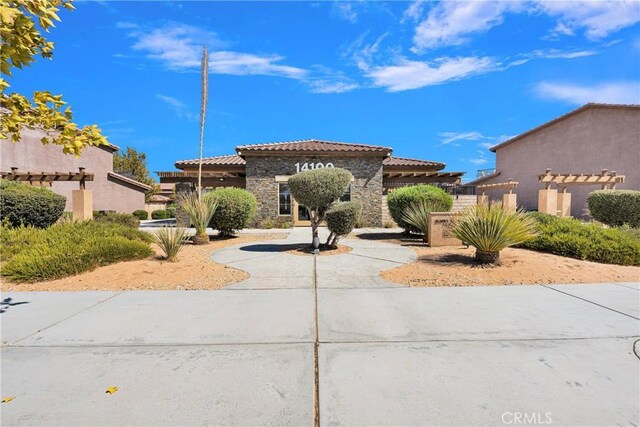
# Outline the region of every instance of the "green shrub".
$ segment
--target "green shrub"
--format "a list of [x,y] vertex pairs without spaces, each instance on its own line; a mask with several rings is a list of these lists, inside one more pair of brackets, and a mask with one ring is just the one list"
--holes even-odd
[[105,222],[88,221],[66,224],[56,224],[44,230],[28,227],[10,228],[0,226],[0,237],[2,241],[1,255],[4,262],[0,273],[11,280],[19,282],[31,282],[61,278],[91,270],[97,267],[122,261],[146,258],[153,253],[148,243],[154,238],[149,234],[121,224]]
[[598,221],[611,226],[621,226],[627,224],[636,228],[640,228],[640,191],[628,190],[600,190],[589,193],[587,203],[591,216]]
[[163,209],[161,210],[154,210],[151,215],[152,219],[157,220],[162,219],[166,219],[170,218],[170,215],[168,211]]
[[176,216],[176,212],[177,208],[174,206],[168,206],[166,210],[169,216],[169,218],[175,218]]
[[389,211],[393,219],[398,226],[408,231],[419,232],[421,231],[404,220],[403,215],[405,210],[411,205],[415,203],[419,200],[425,200],[440,204],[443,208],[444,212],[450,211],[453,205],[453,198],[442,189],[434,186],[421,184],[421,185],[402,187],[390,191],[387,196],[387,200]]
[[156,232],[155,236],[156,242],[161,249],[165,254],[165,258],[169,261],[173,262],[177,260],[177,255],[182,248],[182,247],[188,239],[185,228],[176,228],[164,227]]
[[237,231],[246,227],[252,219],[257,207],[257,201],[253,193],[243,189],[230,187],[228,188],[219,188],[206,194],[205,197],[217,201],[217,208],[209,224],[211,228],[218,230],[221,236],[227,236],[232,235]]
[[536,221],[539,235],[535,238],[521,245],[521,247],[579,259],[611,264],[640,266],[640,240],[622,229],[616,228],[607,228],[595,223],[585,223],[579,220],[571,218],[561,218],[536,212],[532,212],[527,215]]
[[43,228],[53,225],[63,214],[66,201],[65,197],[57,194],[46,188],[36,187],[5,180],[0,181],[0,216],[2,220],[6,219],[11,226],[17,227],[22,225]]
[[206,244],[210,242],[206,230],[217,208],[218,204],[216,199],[212,197],[199,197],[198,193],[189,192],[181,195],[179,201],[181,209],[188,217],[196,232],[192,239],[194,244]]
[[536,225],[534,220],[526,215],[523,211],[515,211],[504,208],[500,202],[496,202],[489,204],[481,204],[469,207],[454,216],[451,222],[450,229],[451,234],[466,243],[476,248],[475,258],[482,263],[496,263],[499,259],[499,252],[505,248],[525,242],[536,236]]
[[148,216],[148,212],[145,210],[135,210],[133,213],[134,216],[140,220],[147,220],[149,215]]
[[442,200],[438,199],[418,199],[418,200],[409,205],[403,212],[403,221],[423,234],[423,241],[428,242],[429,216],[430,212],[440,212],[447,211],[451,208]]
[[334,204],[327,212],[325,217],[328,229],[331,232],[327,241],[327,245],[335,246],[340,237],[348,235],[356,225],[362,213],[362,205],[360,202],[353,201],[349,202],[342,202]]
[[320,224],[324,219],[327,211],[334,202],[347,190],[353,175],[347,170],[339,168],[327,168],[325,169],[317,169],[298,173],[289,178],[288,183],[290,191],[292,196],[299,204],[304,206],[308,209],[311,222],[312,236],[313,246],[317,249],[319,245],[318,232],[318,228]]
[[130,227],[138,228],[140,224],[140,220],[135,216],[131,214],[123,213],[111,212],[107,212],[109,213],[101,214],[94,218],[94,221],[100,222],[121,224]]

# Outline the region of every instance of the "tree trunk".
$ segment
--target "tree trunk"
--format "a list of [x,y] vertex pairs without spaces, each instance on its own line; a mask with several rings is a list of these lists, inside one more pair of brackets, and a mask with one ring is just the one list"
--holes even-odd
[[332,239],[334,239],[334,234],[335,233],[331,232],[328,237],[327,241],[326,241],[325,245],[329,246],[331,243]]
[[480,263],[487,264],[494,264],[499,263],[499,252],[486,252],[478,250],[476,250],[475,257]]
[[317,212],[309,211],[310,221],[311,219],[312,235],[312,246],[316,251],[319,247],[319,238],[318,227],[319,225],[318,216]]

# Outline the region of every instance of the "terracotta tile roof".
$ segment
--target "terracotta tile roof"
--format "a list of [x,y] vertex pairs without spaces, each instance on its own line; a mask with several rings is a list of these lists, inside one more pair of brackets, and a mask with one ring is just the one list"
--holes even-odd
[[634,104],[617,104],[595,103],[588,103],[583,106],[562,115],[544,123],[525,132],[489,148],[489,151],[496,152],[496,150],[514,142],[522,138],[565,119],[589,109],[594,108],[626,109],[640,109],[640,105]]
[[[241,166],[245,165],[246,163],[244,159],[237,155],[225,155],[223,156],[219,156],[203,158],[203,165],[216,166],[236,165]],[[175,163],[176,168],[181,168],[185,166],[197,166],[199,162],[199,159],[191,159],[189,160],[182,160]]]
[[248,145],[238,146],[236,150],[240,156],[248,152],[273,152],[277,151],[282,152],[324,152],[365,153],[379,153],[383,155],[387,155],[391,153],[392,149],[388,147],[361,144],[319,140],[315,139],[309,139],[305,140],[300,140]]
[[388,157],[383,160],[383,166],[392,167],[425,167],[434,168],[438,170],[445,167],[444,163],[432,161],[392,156],[393,157]]

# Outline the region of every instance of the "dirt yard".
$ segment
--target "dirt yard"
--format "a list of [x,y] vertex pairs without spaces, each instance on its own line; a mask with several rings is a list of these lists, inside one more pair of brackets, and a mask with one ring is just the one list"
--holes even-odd
[[392,282],[417,287],[440,286],[508,285],[531,284],[559,284],[582,283],[627,282],[640,281],[640,267],[611,265],[585,261],[522,249],[510,248],[501,251],[501,265],[494,267],[481,266],[474,261],[475,248],[455,247],[445,247],[429,248],[421,240],[404,238],[399,235],[391,235],[383,233],[379,235],[362,235],[357,237],[396,243],[413,249],[419,256],[416,262],[382,272],[380,276]]
[[188,244],[179,253],[177,262],[168,262],[162,259],[160,249],[153,244],[156,256],[142,260],[125,262],[100,267],[95,270],[66,278],[31,284],[13,284],[2,280],[2,291],[71,291],[94,290],[206,290],[221,289],[228,285],[242,281],[249,277],[248,273],[215,262],[210,259],[210,255],[217,249],[228,246],[255,241],[287,238],[282,234],[266,234],[262,235],[244,235],[234,238],[219,240],[213,240],[207,245],[199,246]]

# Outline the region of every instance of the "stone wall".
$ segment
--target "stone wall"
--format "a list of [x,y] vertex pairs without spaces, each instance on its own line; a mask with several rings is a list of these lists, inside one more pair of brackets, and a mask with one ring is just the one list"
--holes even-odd
[[290,176],[296,174],[296,163],[302,164],[307,163],[331,163],[335,166],[349,170],[354,175],[354,180],[351,184],[351,199],[361,201],[363,206],[362,222],[364,226],[377,227],[382,226],[382,157],[340,157],[318,156],[246,156],[246,189],[255,194],[258,201],[258,208],[252,226],[259,226],[265,221],[280,219],[291,221],[293,216],[278,216],[278,183],[274,177],[279,176]]

